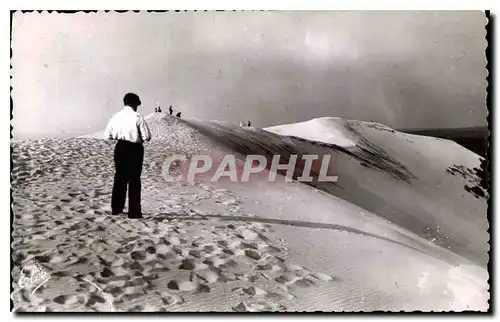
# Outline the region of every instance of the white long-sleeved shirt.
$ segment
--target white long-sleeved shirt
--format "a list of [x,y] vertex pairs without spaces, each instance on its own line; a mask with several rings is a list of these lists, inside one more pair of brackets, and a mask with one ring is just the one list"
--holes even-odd
[[151,133],[143,117],[129,106],[125,106],[122,110],[113,115],[106,128],[104,134],[104,139],[124,140],[136,143],[141,143],[145,141],[149,141],[151,138]]

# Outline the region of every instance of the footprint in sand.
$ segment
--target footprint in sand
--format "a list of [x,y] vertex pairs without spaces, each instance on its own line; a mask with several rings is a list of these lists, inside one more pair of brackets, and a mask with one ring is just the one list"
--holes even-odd
[[252,298],[259,298],[271,300],[293,299],[295,296],[289,293],[287,289],[282,290],[285,291],[285,295],[280,293],[272,291],[266,291],[258,287],[253,286],[251,287],[235,287],[232,291],[242,296],[249,296]]
[[168,292],[161,292],[160,295],[162,301],[164,305],[169,306],[176,305],[184,303],[184,299],[180,296],[175,294],[172,294]]
[[289,285],[289,289],[294,290],[298,288],[308,288],[312,287],[316,285],[316,283],[311,280],[307,278],[301,278]]
[[167,285],[168,288],[172,290],[184,292],[206,293],[210,292],[210,287],[206,285],[199,283],[188,281],[181,281],[171,280]]
[[291,272],[287,272],[280,275],[280,276],[275,279],[275,281],[282,284],[289,285],[295,282],[301,278]]
[[134,251],[130,253],[131,258],[135,260],[142,260],[146,259],[146,253],[142,251]]
[[233,288],[231,291],[238,293],[241,295],[249,295],[254,296],[263,297],[268,293],[262,289],[261,288],[252,286],[253,287],[244,288],[246,287],[241,287]]
[[179,269],[188,270],[194,270],[192,271],[207,269],[209,266],[207,264],[199,262],[189,259],[184,259],[179,267]]
[[216,282],[221,278],[220,274],[214,271],[210,270],[206,270],[202,271],[196,272],[195,276],[198,278],[199,278],[204,282],[208,284],[212,284]]
[[272,271],[276,272],[282,270],[282,267],[278,265],[274,264],[267,263],[265,264],[259,264],[255,267],[259,270],[266,271]]
[[204,262],[206,264],[215,268],[220,269],[224,269],[233,268],[238,266],[238,264],[235,260],[231,259],[225,258],[221,255],[217,256],[212,256],[207,258]]
[[232,309],[237,312],[262,312],[279,311],[283,311],[287,309],[282,305],[278,303],[268,302],[241,302],[241,303],[234,307]]
[[254,260],[258,260],[257,261],[261,259],[261,253],[255,250],[250,249],[246,249],[244,252],[246,256]]
[[334,278],[329,275],[322,273],[312,273],[314,274],[310,274],[317,279],[321,280],[322,281],[334,281]]
[[84,296],[80,295],[59,295],[52,300],[53,302],[61,305],[68,306],[76,304],[84,304],[86,301]]

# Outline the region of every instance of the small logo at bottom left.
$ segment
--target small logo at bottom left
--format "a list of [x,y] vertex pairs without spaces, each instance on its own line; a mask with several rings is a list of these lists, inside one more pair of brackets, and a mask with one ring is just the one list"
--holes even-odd
[[40,287],[46,283],[51,277],[49,273],[36,262],[28,268],[23,267],[21,271],[21,276],[18,282],[20,289],[25,288],[29,286],[33,286],[35,287],[31,293],[32,294]]

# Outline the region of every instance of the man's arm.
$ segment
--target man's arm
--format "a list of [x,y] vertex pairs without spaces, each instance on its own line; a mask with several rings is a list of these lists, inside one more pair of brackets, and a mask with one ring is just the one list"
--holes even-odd
[[114,139],[113,132],[112,122],[113,120],[112,118],[108,123],[106,128],[104,132],[104,138],[107,139]]
[[139,116],[138,123],[139,123],[138,125],[140,132],[141,137],[143,142],[146,141],[150,141],[151,139],[151,134],[149,128],[147,124],[142,116]]

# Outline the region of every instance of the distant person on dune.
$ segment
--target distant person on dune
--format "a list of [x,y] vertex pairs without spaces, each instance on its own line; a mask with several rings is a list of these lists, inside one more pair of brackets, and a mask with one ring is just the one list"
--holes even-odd
[[117,215],[123,212],[125,205],[128,184],[129,209],[128,218],[142,218],[141,203],[141,176],[144,154],[143,142],[151,140],[151,133],[143,117],[137,112],[137,108],[142,104],[138,95],[131,93],[127,93],[123,100],[125,107],[111,118],[105,130],[104,135],[105,139],[111,139],[117,141],[114,152],[115,174],[112,195],[111,206],[113,215]]
[[176,114],[177,115],[175,116],[180,118],[181,116],[181,112],[179,112]]
[[158,113],[162,113],[161,107],[159,105],[158,108]]
[[169,111],[170,115],[173,115],[173,109],[171,105],[169,108]]
[[247,126],[250,127],[251,127],[251,122],[249,120]]

